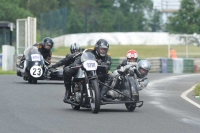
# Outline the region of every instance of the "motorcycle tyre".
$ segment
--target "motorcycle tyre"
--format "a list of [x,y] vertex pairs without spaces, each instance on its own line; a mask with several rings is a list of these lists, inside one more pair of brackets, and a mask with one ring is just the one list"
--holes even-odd
[[92,113],[98,114],[97,113],[99,112],[100,108],[100,93],[97,80],[95,79],[96,80],[91,80],[90,83],[91,83],[90,86],[91,92],[90,105]]
[[134,111],[136,107],[136,103],[132,104],[128,103],[125,103],[125,105],[128,111],[133,112]]
[[71,105],[72,109],[77,110],[81,109],[80,108],[80,106]]
[[28,82],[32,84],[37,84],[37,79],[28,79]]
[[32,79],[28,79],[28,83],[32,84],[30,83],[32,83]]

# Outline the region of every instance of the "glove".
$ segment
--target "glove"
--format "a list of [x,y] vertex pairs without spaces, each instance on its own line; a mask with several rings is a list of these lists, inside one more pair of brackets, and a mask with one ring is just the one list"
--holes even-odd
[[125,67],[121,67],[119,71],[121,72],[125,72],[124,73],[128,71],[129,70],[129,66],[123,66]]
[[51,67],[48,67],[48,71],[52,72],[55,68],[54,69],[52,65]]
[[97,61],[98,65],[101,65],[102,61],[103,60],[98,60],[97,58],[96,63]]
[[53,65],[50,67],[55,69],[56,67],[57,66]]
[[107,63],[105,62],[101,62],[101,65],[106,66],[107,66]]

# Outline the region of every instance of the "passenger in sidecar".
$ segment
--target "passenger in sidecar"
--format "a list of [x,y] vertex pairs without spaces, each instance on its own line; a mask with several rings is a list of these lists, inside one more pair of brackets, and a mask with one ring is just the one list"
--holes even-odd
[[142,60],[138,62],[137,63],[138,57],[138,52],[135,50],[129,50],[126,55],[127,59],[123,61],[122,62],[113,73],[113,77],[114,77],[113,81],[111,85],[111,87],[114,87],[115,85],[118,81],[117,79],[119,79],[120,74],[117,72],[122,71],[129,70],[127,69],[131,66],[135,66],[135,68],[134,73],[135,73],[137,77],[136,78],[138,83],[138,87],[140,91],[141,90],[147,86],[149,81],[148,80],[147,76],[149,71],[151,67],[150,63],[146,60]]
[[[147,75],[151,67],[150,63],[146,60],[142,60],[137,63],[138,55],[137,51],[133,50],[129,50],[127,53],[127,59],[122,62],[112,74],[114,78],[113,79],[113,80],[109,87],[108,85],[109,90],[107,92],[105,96],[111,99],[103,104],[114,103],[110,101],[114,101],[112,100],[119,101],[115,103],[124,103],[137,106],[136,105],[136,103],[139,102],[139,90],[140,90],[147,86],[148,82],[148,80]],[[105,86],[106,85],[100,82],[101,85]]]

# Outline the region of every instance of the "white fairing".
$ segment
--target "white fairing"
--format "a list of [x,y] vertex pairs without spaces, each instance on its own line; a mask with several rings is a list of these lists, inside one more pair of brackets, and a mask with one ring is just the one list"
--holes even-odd
[[30,69],[30,73],[33,77],[38,78],[42,76],[43,72],[42,68],[39,66],[34,66]]
[[97,70],[97,62],[92,60],[88,60],[84,62],[83,65],[86,70],[89,71]]

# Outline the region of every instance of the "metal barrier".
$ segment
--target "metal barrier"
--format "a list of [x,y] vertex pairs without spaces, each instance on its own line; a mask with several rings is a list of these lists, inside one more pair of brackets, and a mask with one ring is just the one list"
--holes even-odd
[[194,73],[195,71],[194,64],[194,60],[192,59],[184,59],[183,66],[184,66],[183,69],[183,73]]
[[[148,60],[151,64],[151,68],[150,73],[173,73],[173,59],[163,58],[146,58],[146,60]],[[200,67],[200,59],[183,59],[183,73],[194,73],[195,71],[195,65],[199,67]],[[117,66],[125,59],[127,58],[112,58],[112,60],[111,71],[112,71],[116,70]],[[65,58],[65,56],[53,56],[52,59],[52,65],[56,63],[63,58]],[[21,57],[22,56],[18,56],[16,59],[18,60],[15,62],[19,63],[19,61]],[[165,60],[165,62],[163,65],[163,60]],[[59,69],[62,69],[62,67],[59,67]],[[140,58],[139,60],[141,60]]]
[[2,54],[0,54],[0,67],[2,67]]

